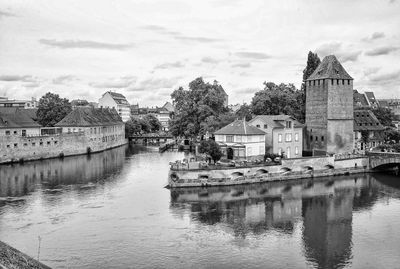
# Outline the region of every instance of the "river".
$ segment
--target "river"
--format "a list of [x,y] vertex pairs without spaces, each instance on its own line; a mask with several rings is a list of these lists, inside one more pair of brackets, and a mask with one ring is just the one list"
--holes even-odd
[[200,188],[169,190],[165,188],[170,161],[183,158],[184,153],[172,152],[158,153],[156,148],[126,146],[97,154],[0,166],[0,239],[27,254],[54,268],[400,268],[400,177],[382,174],[355,175],[328,179],[303,180],[217,188]]

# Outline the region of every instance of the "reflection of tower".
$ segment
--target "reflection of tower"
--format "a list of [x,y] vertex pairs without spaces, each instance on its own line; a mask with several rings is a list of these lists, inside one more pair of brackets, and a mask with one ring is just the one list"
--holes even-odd
[[303,236],[306,256],[309,261],[317,264],[319,268],[335,268],[340,265],[346,264],[351,255],[352,225],[352,214],[354,191],[350,189],[337,191],[334,196],[322,196],[303,199],[303,217],[304,221]]

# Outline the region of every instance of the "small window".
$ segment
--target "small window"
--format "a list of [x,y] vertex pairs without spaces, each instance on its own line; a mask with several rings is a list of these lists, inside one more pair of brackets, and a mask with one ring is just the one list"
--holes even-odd
[[350,80],[348,80],[348,85],[350,85]]
[[324,136],[321,136],[321,141],[324,141]]
[[341,84],[340,83],[338,78],[337,81],[337,85]]
[[290,121],[286,121],[286,128],[290,128],[288,129],[292,128],[292,122]]
[[10,145],[7,145],[7,148],[10,148]]
[[318,141],[318,136],[315,136],[315,141]]
[[24,143],[23,146],[26,147],[27,145],[27,143]]
[[16,142],[14,145],[14,148],[17,148],[18,146],[18,144]]
[[35,142],[34,143],[33,141],[32,146],[35,146]]
[[313,141],[313,136],[311,134],[310,139],[310,141]]
[[234,142],[233,139],[233,135],[227,135],[226,138],[226,142]]
[[16,131],[13,132],[15,136],[16,135],[19,133]]
[[8,130],[6,130],[5,133],[6,135],[10,135],[10,131]]
[[345,85],[345,80],[343,78],[342,83],[342,85]]
[[299,134],[297,133],[295,133],[295,140],[296,142],[299,141]]
[[282,134],[278,134],[278,141],[279,143],[282,142]]
[[260,128],[260,125],[258,124],[255,126],[258,128]]
[[331,82],[333,86],[334,84],[334,79],[331,79]]
[[47,145],[50,145],[51,142],[49,141],[47,141]]
[[299,155],[299,150],[297,146],[295,148],[295,154],[296,156]]
[[54,141],[54,144],[57,145],[58,143],[58,141]]
[[268,127],[268,125],[266,124],[264,124],[264,129],[267,129]]
[[40,142],[39,145],[42,146],[43,146],[43,142]]

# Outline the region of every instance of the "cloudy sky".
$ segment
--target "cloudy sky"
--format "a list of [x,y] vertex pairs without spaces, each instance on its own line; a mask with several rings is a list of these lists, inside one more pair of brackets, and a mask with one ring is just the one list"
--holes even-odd
[[96,102],[103,92],[110,89],[125,94],[130,102],[142,105],[161,105],[170,98],[170,93],[179,86],[185,86],[195,78],[201,76],[207,81],[219,81],[230,96],[230,103],[250,102],[255,92],[262,88],[264,81],[292,83],[300,87],[308,51],[316,51],[321,57],[334,53],[355,80],[355,88],[361,91],[374,90],[376,96],[382,98],[400,97],[400,0],[302,0],[259,1],[255,0],[204,0],[200,1],[182,0],[135,0],[131,1],[113,0],[58,0],[0,0],[0,95],[19,99],[38,98],[48,91],[52,91],[70,99],[83,98]]

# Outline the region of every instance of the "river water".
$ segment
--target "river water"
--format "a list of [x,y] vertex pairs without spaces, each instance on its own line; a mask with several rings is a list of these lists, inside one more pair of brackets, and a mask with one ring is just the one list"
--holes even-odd
[[157,149],[127,146],[97,154],[34,162],[10,166],[0,166],[0,239],[33,257],[54,268],[400,268],[400,177],[381,174],[349,176],[310,180],[303,180],[231,187],[179,189],[171,191],[165,188],[170,161],[183,158],[184,153],[172,152],[158,153]]

